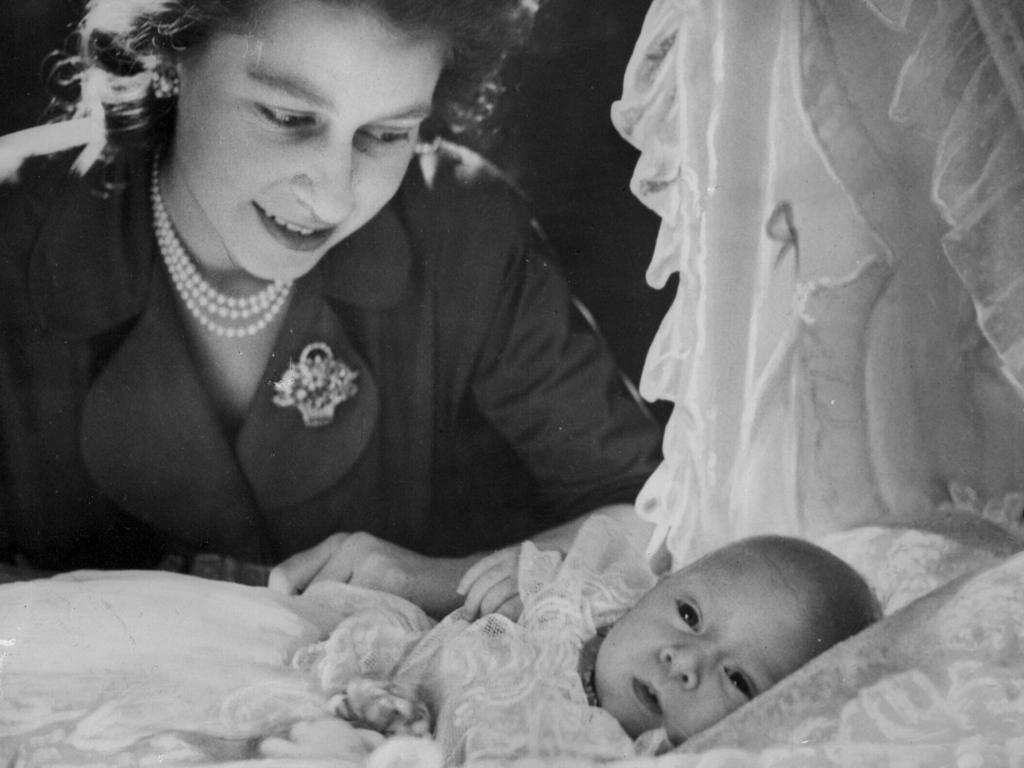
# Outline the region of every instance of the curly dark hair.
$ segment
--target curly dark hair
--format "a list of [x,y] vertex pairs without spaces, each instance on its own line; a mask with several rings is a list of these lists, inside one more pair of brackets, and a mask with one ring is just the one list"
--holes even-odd
[[[174,99],[158,98],[154,91],[155,76],[177,55],[202,44],[217,32],[244,33],[257,27],[261,13],[275,0],[90,0],[78,30],[78,54],[63,67],[62,78],[78,85],[77,96],[66,108],[68,115],[102,120],[106,146],[93,148],[92,159],[116,154],[119,149],[132,144],[155,145],[166,141],[173,127]],[[427,137],[440,134],[471,134],[483,128],[502,92],[501,69],[508,55],[526,41],[536,9],[536,0],[310,0],[373,12],[390,24],[410,34],[438,35],[449,42],[448,58],[435,91],[435,113],[423,128]]]

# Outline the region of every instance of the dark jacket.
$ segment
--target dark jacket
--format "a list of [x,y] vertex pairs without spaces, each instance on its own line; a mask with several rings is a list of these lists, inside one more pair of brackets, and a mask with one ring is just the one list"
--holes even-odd
[[[494,174],[444,160],[429,185],[415,162],[394,201],[296,283],[294,298],[259,390],[237,434],[219,423],[185,341],[185,333],[152,232],[145,157],[129,156],[82,179],[68,172],[73,152],[27,162],[18,183],[0,186],[0,544],[0,557],[18,554],[45,568],[154,566],[167,552],[212,552],[268,564],[316,543],[334,531],[366,531],[428,555],[458,555],[513,542],[606,503],[631,502],[659,458],[659,431],[623,382],[603,342],[581,316],[518,196]],[[273,384],[308,343],[321,340],[358,373],[358,394],[339,406],[330,426],[306,428],[297,410],[273,404]]]

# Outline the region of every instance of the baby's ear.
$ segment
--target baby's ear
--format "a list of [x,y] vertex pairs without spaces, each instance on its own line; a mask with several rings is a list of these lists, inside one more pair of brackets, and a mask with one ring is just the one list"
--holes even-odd
[[[42,125],[13,133],[0,137],[0,183],[12,183],[17,181],[21,167],[32,156],[51,154],[78,146],[86,146],[94,142],[94,120],[80,118],[71,120]],[[76,164],[80,172],[86,170]]]

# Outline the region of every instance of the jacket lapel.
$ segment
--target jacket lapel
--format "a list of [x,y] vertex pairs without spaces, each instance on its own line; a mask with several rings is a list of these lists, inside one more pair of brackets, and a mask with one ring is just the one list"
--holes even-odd
[[89,473],[109,497],[135,516],[169,535],[213,549],[257,559],[261,526],[252,495],[194,367],[172,299],[158,272],[154,274],[148,307],[91,386],[85,398],[81,426],[81,451]]
[[[377,426],[379,403],[377,386],[370,368],[351,343],[337,316],[322,298],[322,288],[316,273],[298,284],[285,331],[280,335],[264,376],[264,383],[256,395],[236,441],[238,458],[261,509],[273,509],[300,503],[336,484],[349,472],[368,444]],[[335,406],[331,421],[321,426],[307,426],[299,409],[294,405],[282,406],[274,402],[274,383],[280,381],[291,364],[299,364],[304,348],[313,343],[328,347],[335,359],[356,373],[355,390]]]
[[[375,315],[395,306],[407,295],[413,262],[411,245],[395,205],[390,203],[367,224],[329,252],[313,271],[298,282],[284,331],[280,335],[266,371],[263,388],[257,394],[236,441],[237,455],[261,509],[272,510],[299,504],[340,483],[364,453],[378,428],[380,396],[373,370],[326,298],[354,307],[356,317]],[[324,426],[306,427],[297,408],[274,405],[274,382],[279,382],[291,363],[298,362],[307,344],[325,342],[335,357],[357,373],[355,394],[336,407],[332,421]]]

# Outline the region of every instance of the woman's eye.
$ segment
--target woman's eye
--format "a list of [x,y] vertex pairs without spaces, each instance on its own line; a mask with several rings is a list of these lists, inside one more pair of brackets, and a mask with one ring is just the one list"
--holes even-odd
[[685,602],[679,602],[677,607],[678,613],[683,622],[693,629],[698,629],[700,622],[700,618],[698,612],[692,604]]
[[365,129],[360,132],[367,140],[379,145],[396,145],[405,143],[411,141],[414,133],[412,129]]
[[313,125],[315,119],[311,115],[272,108],[260,105],[258,108],[260,115],[267,121],[276,127],[291,129],[308,127]]
[[753,687],[747,678],[743,673],[735,671],[727,671],[727,675],[730,682],[736,688],[748,699],[753,698]]

